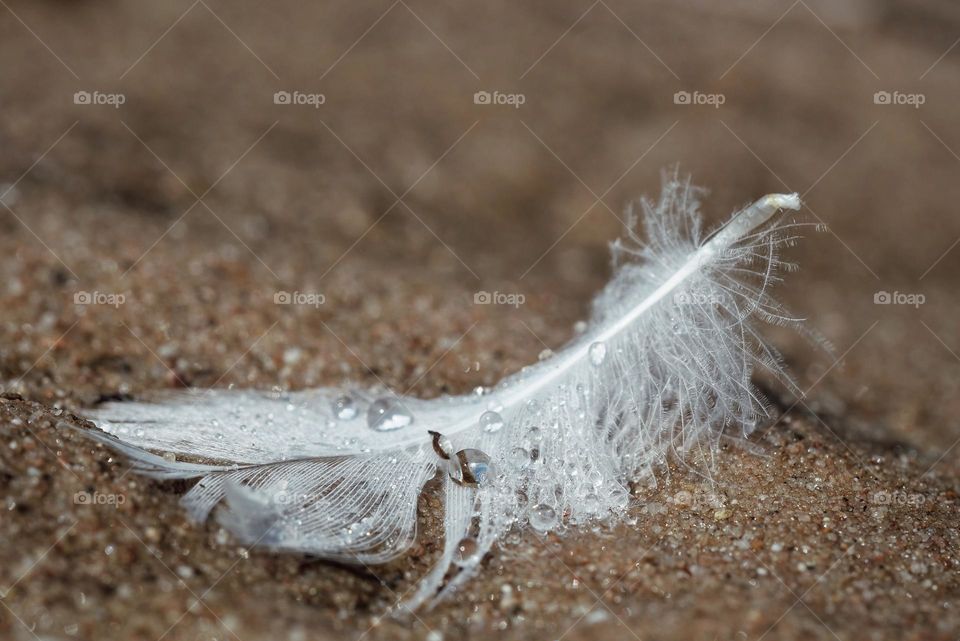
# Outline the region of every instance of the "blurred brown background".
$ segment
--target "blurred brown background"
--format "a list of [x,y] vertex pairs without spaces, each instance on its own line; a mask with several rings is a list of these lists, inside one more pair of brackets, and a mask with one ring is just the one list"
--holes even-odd
[[[505,2],[231,3],[209,0],[163,3],[2,1],[0,8],[0,374],[9,397],[2,426],[17,445],[0,468],[8,508],[0,521],[12,548],[0,585],[15,583],[0,616],[13,638],[156,638],[175,622],[165,638],[355,637],[429,565],[397,565],[384,583],[320,564],[262,557],[209,593],[220,605],[176,616],[236,559],[205,545],[216,527],[167,530],[159,519],[179,518],[172,489],[123,478],[130,501],[118,514],[75,510],[72,487],[118,483],[124,467],[104,454],[85,466],[90,449],[56,431],[56,417],[107,398],[178,386],[306,387],[359,379],[433,395],[489,384],[564,342],[608,276],[606,243],[618,235],[625,204],[658,190],[660,170],[676,165],[710,190],[704,212],[713,223],[767,191],[799,191],[810,217],[831,230],[805,239],[789,256],[803,268],[780,289],[783,298],[836,346],[831,356],[782,331],[770,332],[805,390],[803,424],[854,480],[864,464],[880,466],[891,489],[935,475],[947,497],[927,524],[894,519],[903,532],[936,528],[947,549],[956,544],[956,443],[960,435],[960,339],[956,324],[960,185],[960,7],[944,0],[745,2],[585,0],[519,5]],[[520,616],[511,604],[476,621],[477,603],[503,602],[502,586],[491,581],[408,633],[539,636],[593,637],[574,605],[550,616],[541,604],[611,599],[607,638],[647,637],[669,618],[662,638],[757,638],[776,621],[772,635],[851,638],[860,629],[882,637],[911,622],[932,637],[949,632],[932,613],[956,608],[955,558],[942,558],[945,584],[914,588],[889,569],[892,622],[872,619],[876,602],[845,622],[830,608],[850,594],[778,617],[810,584],[790,575],[767,586],[778,594],[758,619],[695,586],[682,593],[705,609],[691,617],[655,590],[610,597],[604,584],[552,594],[544,562],[520,563],[516,585],[546,580],[543,600]],[[523,293],[528,303],[518,309],[472,304],[480,290]],[[144,538],[164,561],[137,549],[117,568],[96,537],[137,548]],[[321,308],[273,304],[278,291],[324,293]],[[112,576],[143,563],[157,573],[133,576],[125,602]],[[193,545],[221,572],[200,570],[174,552]],[[874,303],[881,292],[923,296],[921,305]],[[323,97],[323,104],[277,104],[276,92]],[[477,104],[475,93],[488,92],[523,104]],[[489,574],[503,575],[502,557]]]

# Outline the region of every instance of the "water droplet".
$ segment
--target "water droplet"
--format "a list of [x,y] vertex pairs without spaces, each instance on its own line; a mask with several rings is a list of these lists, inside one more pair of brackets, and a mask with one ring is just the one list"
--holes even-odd
[[538,360],[542,361],[548,359],[553,356],[553,351],[549,348],[541,351],[538,356]]
[[498,413],[494,411],[486,411],[480,416],[479,423],[483,430],[488,433],[494,433],[499,431],[503,427],[504,423],[502,416]]
[[460,566],[466,566],[475,563],[478,559],[476,558],[479,548],[475,539],[467,537],[461,540],[458,544],[454,554],[454,562]]
[[587,322],[580,320],[575,323],[573,327],[575,332],[578,334],[582,334],[587,328]]
[[604,362],[607,352],[606,343],[597,341],[591,344],[589,348],[589,358],[590,362],[593,366],[598,367]]
[[493,476],[493,468],[489,456],[481,450],[469,448],[457,452],[450,461],[449,474],[455,480],[465,485],[476,486],[484,483]]
[[377,431],[391,431],[405,427],[413,423],[413,416],[397,399],[384,397],[377,400],[370,407],[367,414],[368,426]]
[[143,428],[137,428],[135,431],[135,436],[139,438],[141,438],[144,436],[145,432]]
[[528,450],[522,447],[516,447],[511,450],[508,460],[510,464],[520,470],[526,469],[531,464],[531,456]]
[[343,420],[350,420],[356,417],[358,411],[354,399],[348,395],[340,395],[334,402],[333,406],[334,412],[338,419]]
[[556,509],[551,505],[543,503],[538,503],[530,508],[528,516],[531,527],[540,532],[547,532],[556,527],[559,521]]
[[593,492],[589,493],[583,498],[581,503],[583,511],[588,514],[596,514],[600,508],[600,502],[599,497]]

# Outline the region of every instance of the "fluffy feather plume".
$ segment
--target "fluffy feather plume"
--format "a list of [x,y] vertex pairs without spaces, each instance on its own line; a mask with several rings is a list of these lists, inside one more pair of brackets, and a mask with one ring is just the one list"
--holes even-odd
[[[111,403],[91,413],[102,432],[85,433],[124,452],[140,472],[159,478],[201,478],[181,500],[193,518],[204,521],[219,504],[217,519],[244,543],[351,562],[376,563],[400,554],[415,537],[417,498],[425,482],[439,472],[444,477],[445,541],[442,557],[405,605],[410,608],[449,594],[476,572],[484,555],[509,529],[528,525],[541,533],[623,516],[629,502],[629,485],[673,454],[683,457],[695,447],[709,454],[722,434],[748,435],[768,411],[750,378],[760,367],[788,382],[778,354],[757,335],[757,321],[797,325],[768,293],[783,267],[776,251],[793,239],[793,225],[769,222],[779,210],[800,208],[798,195],[768,195],[741,211],[709,238],[702,233],[698,189],[671,175],[658,201],[641,201],[643,242],[632,212],[626,238],[613,244],[615,277],[597,297],[587,329],[560,352],[509,377],[485,394],[423,400],[360,390],[324,389],[278,394],[243,391],[208,391],[168,395],[155,402]],[[152,451],[225,462],[219,465],[180,462]]]

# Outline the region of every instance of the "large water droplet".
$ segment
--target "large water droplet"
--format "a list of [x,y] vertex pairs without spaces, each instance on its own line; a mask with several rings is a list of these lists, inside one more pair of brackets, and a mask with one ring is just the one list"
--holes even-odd
[[371,404],[367,414],[368,427],[378,431],[390,431],[406,427],[414,421],[413,416],[397,399],[384,397],[377,400]]
[[607,352],[606,343],[597,341],[591,344],[589,348],[589,358],[590,362],[593,366],[598,367],[604,362]]
[[488,433],[494,433],[499,431],[503,427],[504,423],[502,416],[498,413],[494,411],[486,411],[479,417],[479,424],[484,431]]
[[340,395],[334,402],[333,406],[334,412],[338,419],[343,420],[350,420],[356,417],[358,411],[354,399],[348,395]]
[[538,503],[530,508],[528,516],[531,527],[540,532],[547,532],[556,527],[559,521],[556,509],[551,505],[544,503]]
[[493,476],[493,468],[489,456],[484,452],[478,449],[468,448],[457,452],[452,458],[449,464],[449,475],[455,480],[465,485],[476,486],[484,483]]

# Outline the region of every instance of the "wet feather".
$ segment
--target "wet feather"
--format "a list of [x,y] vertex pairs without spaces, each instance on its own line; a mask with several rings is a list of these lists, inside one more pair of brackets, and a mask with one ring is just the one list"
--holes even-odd
[[[425,400],[357,389],[327,388],[287,393],[213,390],[170,394],[149,402],[112,402],[90,413],[101,431],[85,432],[124,453],[140,473],[160,478],[200,478],[181,500],[191,517],[202,522],[212,514],[245,544],[363,564],[381,563],[402,553],[415,539],[417,499],[425,483],[439,473],[443,478],[445,544],[440,558],[404,605],[410,609],[449,595],[479,570],[482,558],[507,531],[528,526],[542,533],[624,517],[630,499],[629,484],[643,478],[671,455],[686,459],[694,449],[710,456],[723,435],[747,436],[770,411],[750,379],[761,368],[791,385],[779,354],[761,338],[757,326],[766,322],[800,327],[769,292],[786,266],[777,253],[801,225],[776,220],[779,210],[800,208],[798,195],[768,195],[740,211],[713,235],[704,236],[699,211],[700,191],[674,174],[667,177],[659,200],[644,200],[630,213],[625,237],[613,244],[614,276],[595,300],[588,328],[558,353],[509,377],[487,393]],[[219,461],[212,465],[178,462],[170,455]]]

